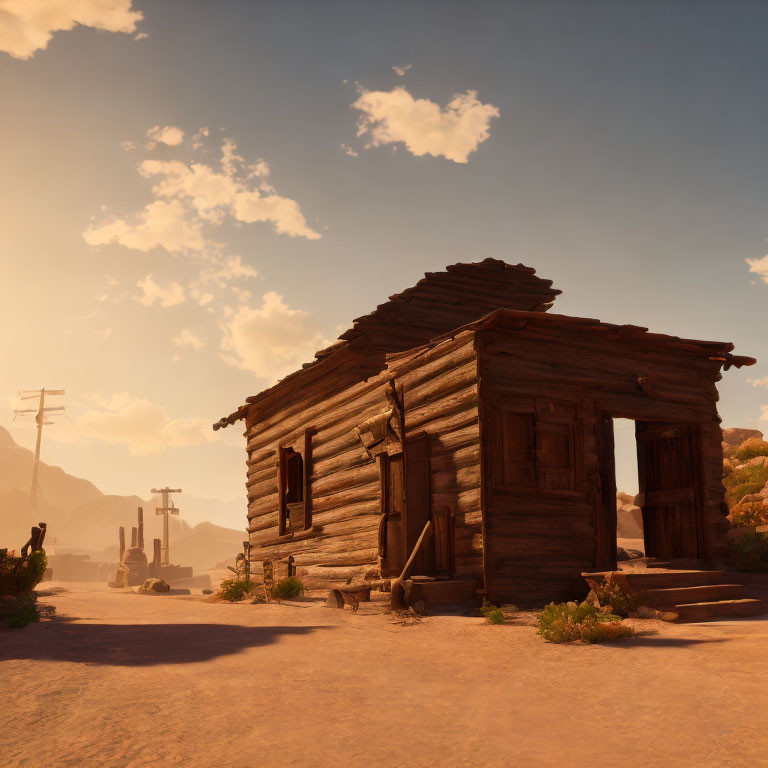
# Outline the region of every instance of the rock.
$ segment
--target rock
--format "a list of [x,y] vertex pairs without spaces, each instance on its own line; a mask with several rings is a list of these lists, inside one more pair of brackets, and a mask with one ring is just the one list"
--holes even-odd
[[632,503],[626,503],[617,509],[617,534],[618,538],[631,539],[643,538],[643,532],[642,511],[639,507]]
[[644,557],[644,553],[638,550],[634,549],[630,549],[621,547],[617,547],[617,561],[627,561],[635,559]]
[[677,620],[678,614],[672,611],[663,611],[647,606],[639,606],[636,612],[631,616],[643,619],[656,619],[669,622]]
[[768,466],[768,456],[756,456],[751,459],[747,461],[746,465],[750,467],[759,466]]
[[213,590],[211,589],[203,589],[201,593],[205,595],[209,595],[213,594]]
[[162,579],[156,578],[149,578],[144,581],[142,585],[138,590],[138,594],[155,594],[166,593],[170,591],[170,585]]
[[763,439],[763,433],[757,430],[742,428],[727,428],[722,431],[722,440],[725,445],[735,448],[739,447],[742,443],[751,438]]

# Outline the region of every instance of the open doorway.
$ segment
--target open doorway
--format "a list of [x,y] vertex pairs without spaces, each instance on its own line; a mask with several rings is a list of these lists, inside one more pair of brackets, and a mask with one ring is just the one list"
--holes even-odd
[[613,418],[614,457],[616,486],[616,508],[617,512],[616,533],[617,560],[631,559],[645,554],[645,548],[642,509],[638,506],[639,481],[638,472],[638,456],[636,436],[636,424],[634,420],[623,418]]

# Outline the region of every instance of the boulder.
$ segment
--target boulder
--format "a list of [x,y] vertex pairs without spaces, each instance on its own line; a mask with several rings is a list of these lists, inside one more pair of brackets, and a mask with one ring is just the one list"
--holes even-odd
[[722,430],[722,443],[734,449],[739,447],[742,443],[751,438],[763,439],[763,433],[758,430],[742,428],[729,428]]
[[759,466],[768,466],[768,456],[756,456],[746,462],[746,465],[750,467]]
[[647,606],[639,606],[634,614],[630,614],[631,617],[645,619],[657,619],[663,621],[669,622],[677,620],[678,616],[677,612],[660,610]]
[[633,549],[629,549],[621,547],[617,547],[617,561],[626,561],[638,558],[644,557],[644,555],[641,551]]
[[631,503],[626,503],[617,508],[617,537],[624,539],[638,539],[643,538],[643,529],[642,510],[637,506]]
[[138,594],[155,594],[166,593],[170,591],[170,585],[162,579],[156,578],[149,578],[144,581],[142,585],[138,590]]

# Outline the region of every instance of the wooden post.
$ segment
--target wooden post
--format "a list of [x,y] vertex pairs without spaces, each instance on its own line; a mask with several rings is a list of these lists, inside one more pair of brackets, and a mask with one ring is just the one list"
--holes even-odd
[[287,476],[285,455],[287,450],[280,446],[278,456],[278,465],[277,469],[278,479],[278,535],[282,536],[286,534],[287,527],[286,522],[287,513],[286,498]]
[[119,561],[122,562],[124,557],[125,549],[125,528],[121,526],[119,529],[119,548],[120,552]]
[[248,541],[243,541],[244,567],[244,577],[246,581],[250,581],[250,545]]
[[137,544],[138,548],[143,551],[144,547],[144,531],[143,508],[138,506],[138,537]]
[[304,485],[303,490],[304,512],[304,530],[310,530],[312,527],[312,487],[311,480],[313,468],[312,463],[312,437],[317,431],[311,427],[304,431]]
[[154,538],[153,541],[153,575],[159,578],[160,573],[161,559],[161,539]]

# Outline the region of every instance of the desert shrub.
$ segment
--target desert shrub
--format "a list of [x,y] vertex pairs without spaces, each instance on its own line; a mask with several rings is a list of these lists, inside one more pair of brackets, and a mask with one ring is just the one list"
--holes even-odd
[[746,495],[756,493],[762,489],[768,481],[768,466],[751,466],[736,470],[722,479],[726,490],[725,499],[728,505],[729,509],[733,507]]
[[594,584],[593,590],[601,606],[609,606],[613,614],[624,617],[637,610],[638,607],[646,602],[646,595],[640,592],[630,594],[623,591],[618,584],[604,581]]
[[16,595],[31,592],[37,584],[41,582],[47,566],[47,558],[43,549],[29,554],[26,560],[22,560],[18,557],[0,556],[0,594],[9,594]]
[[725,561],[729,567],[742,572],[768,572],[768,534],[762,533],[747,533],[737,541],[730,541],[725,552]]
[[245,596],[251,592],[255,585],[252,581],[244,579],[229,579],[221,582],[220,589],[218,593],[219,598],[232,602],[237,602],[243,600]]
[[499,607],[494,610],[489,612],[486,616],[487,619],[490,624],[499,625],[504,623],[504,613]]
[[20,597],[17,604],[4,615],[5,622],[9,628],[22,628],[31,623],[39,621],[40,616],[34,596],[27,594]]
[[764,525],[768,524],[768,507],[761,502],[741,502],[732,508],[728,516],[731,526],[736,527],[747,527]]
[[584,602],[580,604],[572,603],[549,604],[537,616],[537,631],[547,642],[562,643],[577,641],[588,643],[614,640],[634,635],[634,629],[621,623],[620,617],[612,614],[601,613],[596,606]]
[[741,462],[745,462],[757,456],[768,456],[768,442],[759,438],[749,438],[738,447],[734,453],[735,457]]
[[272,586],[271,591],[272,597],[276,599],[291,599],[304,594],[304,584],[297,576],[290,576],[281,579]]
[[497,625],[504,623],[504,612],[497,606],[491,603],[484,596],[483,603],[480,609],[481,614],[486,618],[489,623]]

